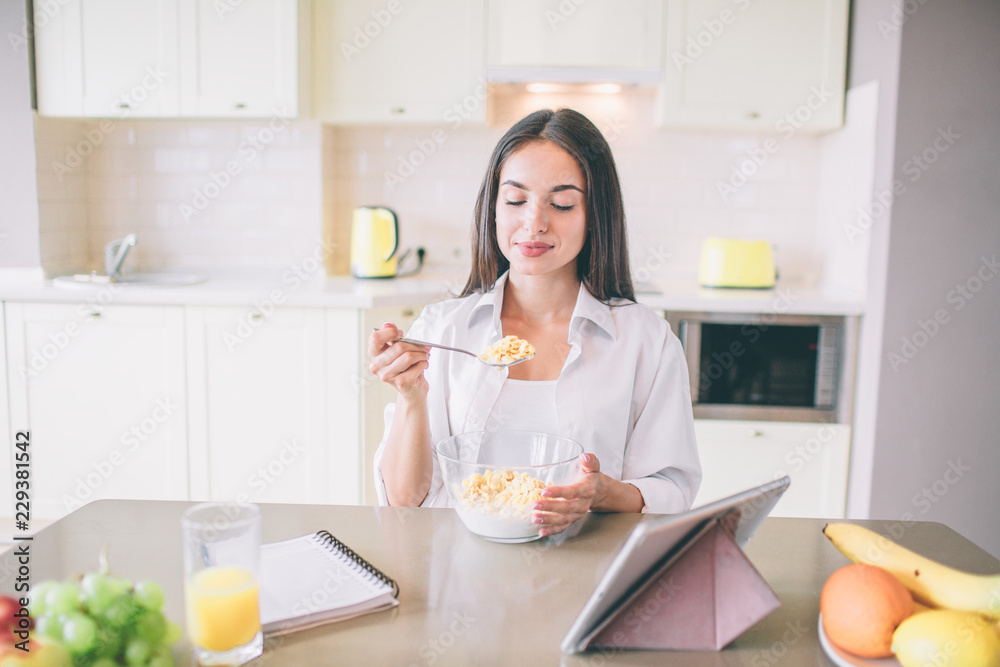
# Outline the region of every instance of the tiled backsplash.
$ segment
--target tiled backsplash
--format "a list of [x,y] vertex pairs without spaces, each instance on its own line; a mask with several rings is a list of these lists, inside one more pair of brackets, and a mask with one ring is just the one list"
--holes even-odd
[[127,262],[132,268],[283,269],[298,261],[321,241],[321,127],[316,121],[275,119],[261,122],[79,121],[36,118],[43,266],[48,274],[79,270],[103,270],[103,245],[134,231],[139,241]]
[[139,239],[132,265],[144,268],[282,269],[311,253],[324,230],[331,256],[327,267],[346,273],[351,211],[357,205],[387,205],[400,215],[401,247],[426,247],[428,268],[447,272],[467,270],[469,229],[475,198],[492,146],[510,124],[534,108],[569,105],[582,109],[606,134],[615,154],[624,188],[636,280],[695,277],[701,241],[712,235],[764,238],[774,242],[779,271],[783,278],[818,280],[824,265],[818,212],[823,137],[802,134],[778,138],[777,150],[760,159],[767,136],[716,132],[688,132],[653,129],[653,96],[634,94],[554,99],[528,95],[500,98],[491,105],[491,126],[442,124],[381,127],[322,126],[317,121],[73,121],[38,118],[36,122],[43,264],[49,275],[84,268],[100,270],[104,243],[134,231]]
[[77,121],[57,119],[44,119],[36,117],[35,123],[40,245],[42,267],[51,275],[89,268],[88,200],[88,158],[92,153],[90,142],[84,143],[83,124]]
[[333,229],[343,233],[353,205],[387,205],[400,215],[402,247],[425,246],[428,260],[441,267],[462,271],[468,266],[468,240],[474,202],[492,148],[507,127],[535,108],[571,106],[585,112],[609,138],[620,172],[631,234],[631,251],[636,281],[652,278],[694,278],[702,240],[711,235],[758,237],[774,241],[779,268],[785,277],[815,279],[822,266],[822,250],[815,245],[820,137],[798,135],[784,141],[747,183],[722,196],[719,188],[767,137],[741,134],[657,130],[652,128],[653,96],[601,96],[593,94],[554,98],[523,95],[494,101],[490,128],[465,125],[375,128],[324,127],[325,158],[330,166],[324,177],[325,192],[332,203]]

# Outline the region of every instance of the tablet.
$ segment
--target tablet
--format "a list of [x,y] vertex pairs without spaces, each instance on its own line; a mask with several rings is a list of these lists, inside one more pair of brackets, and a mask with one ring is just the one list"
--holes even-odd
[[560,647],[562,652],[570,654],[585,651],[591,640],[614,618],[614,612],[644,590],[644,585],[653,583],[659,573],[674,563],[701,534],[717,523],[723,522],[732,530],[736,543],[743,548],[791,483],[788,476],[776,480],[690,510],[681,514],[663,515],[640,522],[633,530],[564,638]]

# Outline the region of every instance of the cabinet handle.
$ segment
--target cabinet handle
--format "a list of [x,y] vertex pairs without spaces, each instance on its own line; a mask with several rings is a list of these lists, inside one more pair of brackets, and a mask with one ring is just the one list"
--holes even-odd
[[405,108],[403,107],[394,107],[390,108],[390,113],[396,115],[401,115],[405,113]]
[[254,321],[260,321],[263,317],[264,316],[260,313],[256,312],[250,314],[250,319]]
[[123,103],[119,103],[118,108],[123,109],[129,109],[130,107],[131,106],[127,103],[121,102]]
[[91,311],[88,315],[88,317],[95,318],[101,317],[102,313],[99,311]]
[[246,104],[244,103],[236,103],[234,106],[235,109],[241,110],[246,108]]
[[760,437],[764,435],[762,431],[756,429],[750,428],[746,432],[747,437],[754,438]]
[[753,111],[751,111],[746,113],[746,118],[750,120],[755,120],[759,118],[760,117],[760,113]]

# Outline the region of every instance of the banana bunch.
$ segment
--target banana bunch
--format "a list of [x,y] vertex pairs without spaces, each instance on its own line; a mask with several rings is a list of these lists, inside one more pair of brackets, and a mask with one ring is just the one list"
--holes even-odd
[[840,552],[852,561],[878,566],[890,572],[909,589],[917,601],[932,607],[975,612],[995,621],[1000,621],[1000,574],[990,575],[974,575],[951,568],[913,552],[887,538],[859,525],[847,523],[830,523],[825,526],[823,531],[826,536]]
[[891,649],[903,667],[931,664],[952,667],[1000,667],[1000,575],[975,575],[954,569],[920,555],[864,527],[847,523],[829,523],[822,531],[838,550],[852,561],[882,568],[896,577],[911,593],[917,601],[933,609],[919,612],[904,620],[893,633]]

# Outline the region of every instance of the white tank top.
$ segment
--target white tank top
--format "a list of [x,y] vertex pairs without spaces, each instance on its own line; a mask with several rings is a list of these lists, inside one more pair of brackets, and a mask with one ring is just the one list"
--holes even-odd
[[547,433],[557,433],[558,427],[555,394],[556,380],[548,381],[539,381],[517,380],[508,378],[504,382],[500,393],[487,421],[485,430],[490,431],[512,430],[521,431],[535,431]]

